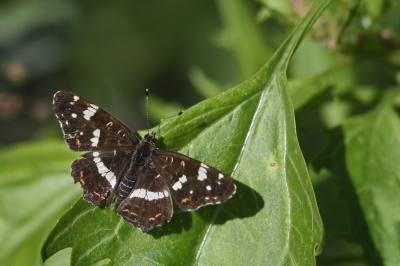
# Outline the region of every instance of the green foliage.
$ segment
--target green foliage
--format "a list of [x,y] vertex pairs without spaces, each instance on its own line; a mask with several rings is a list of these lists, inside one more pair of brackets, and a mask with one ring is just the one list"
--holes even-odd
[[0,155],[0,248],[0,259],[1,265],[39,265],[40,259],[40,246],[56,222],[63,213],[76,199],[81,192],[79,188],[74,185],[67,169],[76,155],[71,153],[62,141],[42,141],[18,145],[7,149],[3,149]]
[[323,228],[305,163],[296,138],[294,115],[286,78],[286,69],[291,56],[303,37],[329,1],[321,1],[313,7],[300,25],[286,41],[271,59],[256,75],[234,88],[193,106],[161,132],[158,141],[160,147],[176,150],[212,165],[231,175],[238,187],[237,194],[225,204],[205,208],[193,213],[183,213],[177,209],[171,222],[146,234],[141,233],[115,214],[116,204],[109,209],[99,208],[80,200],[60,220],[43,246],[42,255],[44,260],[63,248],[72,247],[72,265],[88,265],[109,257],[111,265],[138,264],[165,264],[169,265],[190,264],[224,265],[239,264],[270,265],[302,264],[313,265],[315,253],[320,253],[323,242]]
[[345,223],[350,227],[346,229],[339,228],[343,223],[332,224],[331,230],[335,229],[345,234],[349,240],[358,241],[367,253],[368,260],[373,265],[396,265],[400,260],[399,254],[400,246],[399,232],[400,208],[398,197],[400,193],[400,182],[399,165],[393,158],[400,156],[398,149],[392,149],[399,145],[400,119],[391,106],[391,101],[383,100],[378,106],[364,114],[348,119],[339,127],[329,131],[329,140],[331,144],[321,155],[315,164],[318,168],[324,167],[343,179],[346,185],[345,196],[347,200],[350,210],[347,216],[350,220]]
[[[82,200],[79,185],[74,186],[69,173],[70,164],[77,156],[60,141],[35,141],[0,150],[0,265],[38,265],[40,261],[40,245],[44,242],[41,252],[45,265],[66,265],[71,255],[71,265],[286,265],[353,266],[400,265],[400,205],[399,146],[400,122],[398,112],[400,104],[400,29],[398,17],[400,6],[398,0],[335,1],[321,14],[330,1],[256,0],[218,0],[210,6],[199,0],[190,3],[182,1],[179,6],[158,2],[152,5],[144,3],[98,1],[95,5],[56,1],[57,16],[44,10],[43,1],[10,4],[1,18],[0,45],[23,37],[23,33],[83,17],[86,23],[76,23],[76,46],[71,48],[76,72],[83,77],[75,83],[86,91],[67,87],[103,105],[124,121],[140,127],[131,111],[144,106],[143,88],[149,87],[153,96],[157,85],[173,87],[173,92],[150,98],[150,117],[153,122],[174,115],[185,106],[194,105],[161,132],[157,143],[159,147],[179,151],[212,165],[232,176],[238,188],[234,197],[224,204],[204,207],[195,212],[183,212],[176,206],[171,222],[144,234],[123,221],[115,212],[116,205],[95,207]],[[197,94],[187,89],[180,72],[186,73]],[[55,127],[40,131],[45,138],[61,132]],[[157,48],[143,53],[140,47]],[[134,89],[141,90],[141,97],[135,97]],[[179,81],[177,87],[171,81],[173,76]],[[186,21],[177,13],[189,15]],[[164,119],[160,125],[164,125],[171,119]],[[143,137],[146,130],[136,133]],[[207,37],[205,28],[212,31]]]

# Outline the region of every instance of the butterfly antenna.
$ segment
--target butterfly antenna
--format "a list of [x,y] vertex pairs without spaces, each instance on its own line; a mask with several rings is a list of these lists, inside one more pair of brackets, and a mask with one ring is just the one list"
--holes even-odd
[[149,135],[149,119],[148,104],[148,97],[149,91],[147,87],[146,92],[146,111],[147,119],[148,133]]
[[166,124],[160,129],[155,133],[155,135],[157,134],[164,128],[171,123],[177,118],[181,115],[183,114],[184,110],[181,111],[170,121]]

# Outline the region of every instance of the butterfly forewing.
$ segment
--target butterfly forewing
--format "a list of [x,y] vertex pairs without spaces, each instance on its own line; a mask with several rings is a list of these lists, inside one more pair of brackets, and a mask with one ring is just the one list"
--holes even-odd
[[168,187],[164,179],[160,175],[155,168],[149,166],[145,166],[138,172],[137,181],[131,192],[128,196],[119,206],[117,210],[117,213],[124,218],[127,222],[132,224],[143,232],[146,232],[154,227],[164,225],[165,220],[170,221],[173,213],[173,206],[172,201]]
[[60,91],[54,95],[53,109],[61,125],[64,135],[64,139],[71,149],[75,151],[86,151],[110,149],[131,149],[138,144],[139,141],[129,128],[116,118],[101,108],[81,96],[70,92]]
[[82,155],[83,159],[78,159],[74,161],[71,167],[71,174],[74,179],[75,183],[79,182],[84,191],[83,198],[94,205],[99,205],[101,201],[107,197],[108,192],[110,192],[109,199],[108,197],[106,207],[110,206],[117,190],[121,178],[129,166],[130,158],[124,150],[108,150],[104,151],[88,152]]
[[153,153],[156,167],[159,172],[164,178],[168,184],[172,195],[180,208],[185,211],[192,211],[209,204],[218,204],[224,202],[233,196],[236,190],[236,186],[230,178],[218,170],[208,165],[189,157],[179,153],[167,150],[156,149]]

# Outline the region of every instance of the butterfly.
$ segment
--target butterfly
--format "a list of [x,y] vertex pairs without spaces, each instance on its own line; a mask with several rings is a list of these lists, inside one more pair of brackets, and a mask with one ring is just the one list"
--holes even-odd
[[127,222],[144,232],[170,221],[173,214],[173,205],[171,195],[181,210],[186,211],[194,211],[203,206],[225,202],[235,194],[236,186],[229,176],[214,168],[204,163],[177,152],[156,148],[156,133],[147,134],[141,140],[122,122],[98,106],[83,97],[71,92],[59,91],[54,96],[53,109],[62,129],[65,141],[72,151],[88,151],[71,164],[71,174],[75,183],[80,183],[83,190],[83,199],[97,207],[104,199],[107,208],[112,204],[116,196],[118,206],[116,212]]

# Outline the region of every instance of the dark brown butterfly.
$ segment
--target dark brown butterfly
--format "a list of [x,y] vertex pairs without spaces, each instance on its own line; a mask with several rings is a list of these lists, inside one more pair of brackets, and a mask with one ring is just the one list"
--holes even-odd
[[193,211],[205,205],[222,203],[232,197],[236,190],[236,186],[228,176],[216,169],[199,161],[174,151],[156,149],[156,133],[148,134],[140,141],[129,128],[116,118],[101,108],[75,93],[60,91],[54,95],[53,109],[61,125],[66,142],[73,151],[89,151],[81,156],[83,158],[73,161],[71,168],[71,174],[76,184],[79,181],[84,191],[83,196],[84,200],[98,206],[102,200],[106,200],[106,207],[110,206],[118,191],[117,203],[118,203],[117,213],[134,226],[144,232],[164,224],[165,220],[170,221],[173,213],[172,195],[179,207],[184,211]]

